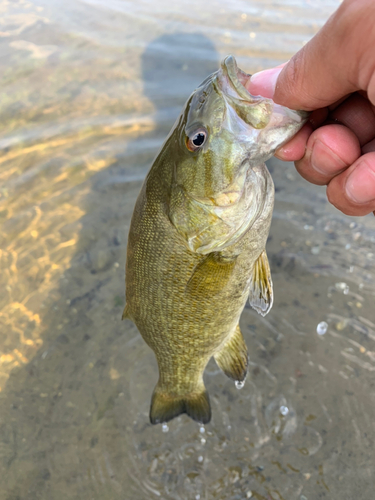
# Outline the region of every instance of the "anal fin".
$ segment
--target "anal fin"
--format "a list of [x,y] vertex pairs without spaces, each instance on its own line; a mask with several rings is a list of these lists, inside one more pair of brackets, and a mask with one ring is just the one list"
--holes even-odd
[[232,380],[241,382],[245,380],[247,374],[248,360],[248,356],[247,347],[240,330],[239,325],[237,325],[235,332],[227,343],[222,348],[219,352],[214,355],[214,359],[222,371]]
[[270,269],[267,256],[265,250],[264,250],[254,264],[253,273],[249,295],[249,301],[251,306],[260,314],[264,317],[269,311],[273,304],[273,288]]
[[185,413],[194,420],[200,423],[205,424],[209,422],[211,418],[211,410],[208,393],[205,389],[200,392],[195,392],[182,396],[171,396],[170,394],[162,392],[157,385],[152,397],[150,411],[150,422],[153,424],[167,422],[181,414]]

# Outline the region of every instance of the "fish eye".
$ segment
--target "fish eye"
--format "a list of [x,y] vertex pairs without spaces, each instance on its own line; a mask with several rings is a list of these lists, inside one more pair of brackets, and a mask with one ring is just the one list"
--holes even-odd
[[193,152],[196,151],[203,146],[206,140],[207,136],[207,132],[205,129],[201,128],[201,129],[197,130],[192,134],[186,138],[186,145],[189,150]]

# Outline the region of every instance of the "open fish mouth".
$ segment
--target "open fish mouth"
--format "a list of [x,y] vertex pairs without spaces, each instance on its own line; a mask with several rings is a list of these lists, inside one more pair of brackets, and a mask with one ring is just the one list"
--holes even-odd
[[275,103],[270,99],[259,96],[254,96],[249,93],[245,86],[252,76],[238,68],[235,58],[231,54],[223,60],[220,70],[217,75],[217,83],[219,88],[224,95],[228,103],[236,112],[239,117],[246,123],[255,129],[262,129],[266,127],[270,121]]
[[246,73],[239,68],[233,55],[227,55],[222,62],[221,67],[222,78],[220,80],[220,86],[225,93],[234,97],[239,97],[250,102],[262,100],[265,99],[258,96],[253,96],[247,91],[246,86],[252,75]]
[[[235,59],[231,54],[222,61],[221,68],[217,74],[217,84],[221,92],[224,94],[227,101],[243,121],[255,129],[263,129],[268,126],[272,127],[291,123],[298,124],[307,120],[309,113],[302,111],[295,111],[285,107],[275,104],[273,100],[265,97],[252,95],[246,88],[246,85],[252,76],[244,72],[238,67]],[[282,121],[279,117],[282,116]]]

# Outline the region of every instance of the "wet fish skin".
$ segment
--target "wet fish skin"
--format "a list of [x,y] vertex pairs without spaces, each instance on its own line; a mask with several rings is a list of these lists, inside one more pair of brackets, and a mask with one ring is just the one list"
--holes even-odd
[[[163,423],[184,412],[198,422],[207,423],[211,417],[209,398],[202,378],[205,368],[212,355],[227,377],[240,382],[246,378],[248,354],[239,326],[239,319],[248,297],[255,310],[264,315],[272,306],[273,297],[272,284],[265,248],[272,216],[274,197],[273,182],[264,163],[278,147],[287,141],[301,128],[308,116],[302,112],[295,112],[274,104],[272,100],[249,95],[244,85],[250,76],[238,69],[234,57],[228,56],[223,62],[220,70],[207,78],[192,94],[147,175],[136,203],[129,233],[126,268],[126,305],[123,317],[134,321],[145,341],[155,352],[159,369],[159,379],[152,396],[150,418],[152,423]],[[202,139],[202,134],[205,138],[203,144],[196,146]]]

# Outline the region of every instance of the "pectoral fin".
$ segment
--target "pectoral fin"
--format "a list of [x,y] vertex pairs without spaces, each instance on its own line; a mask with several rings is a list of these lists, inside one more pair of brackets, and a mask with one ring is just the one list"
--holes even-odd
[[235,332],[228,342],[223,347],[219,352],[214,355],[214,359],[223,372],[231,379],[240,382],[244,381],[247,375],[248,357],[247,347],[243,338],[242,334],[238,325],[237,326]]
[[221,291],[231,277],[236,261],[237,257],[230,258],[224,257],[218,253],[213,252],[195,267],[193,273],[186,286],[185,292],[194,295],[205,293],[209,293],[210,295],[214,295]]
[[267,256],[265,251],[263,251],[255,263],[254,267],[249,296],[250,305],[260,314],[264,316],[268,313],[272,306],[273,302],[273,288],[270,269]]

